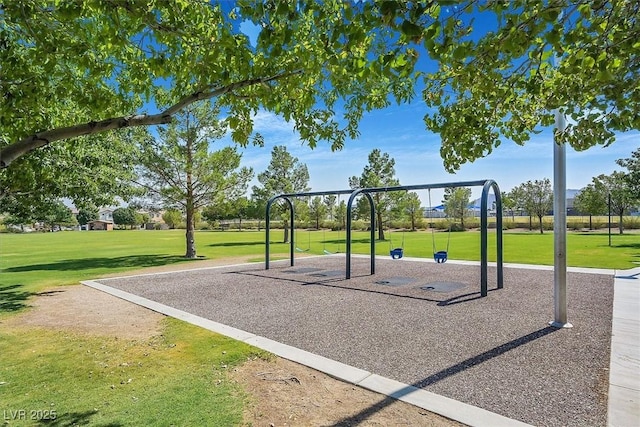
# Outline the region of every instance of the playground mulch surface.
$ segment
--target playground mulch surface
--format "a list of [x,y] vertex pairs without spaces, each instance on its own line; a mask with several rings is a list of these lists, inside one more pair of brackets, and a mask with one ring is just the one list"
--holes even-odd
[[375,276],[369,275],[369,258],[353,257],[351,280],[344,280],[344,256],[298,258],[293,268],[286,262],[273,262],[271,270],[264,270],[263,263],[141,276],[97,280],[102,283],[203,317],[345,363],[408,384],[538,426],[606,426],[608,378],[614,276],[580,273],[568,273],[568,315],[573,329],[556,329],[547,325],[553,318],[553,271],[505,267],[503,289],[496,289],[494,267],[489,267],[489,296],[480,299],[480,267],[473,265],[378,259]]

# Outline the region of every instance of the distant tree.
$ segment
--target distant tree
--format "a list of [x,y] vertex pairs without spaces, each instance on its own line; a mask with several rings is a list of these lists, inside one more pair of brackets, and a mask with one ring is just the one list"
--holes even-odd
[[72,225],[76,223],[75,219],[70,208],[66,206],[63,202],[59,201],[58,202],[51,204],[41,211],[40,211],[37,219],[49,227],[51,231],[55,231],[56,226],[58,227]]
[[238,230],[242,232],[242,220],[249,217],[250,207],[250,202],[248,198],[244,196],[235,199],[231,201],[232,215],[233,218],[237,218],[239,222],[238,226]]
[[543,218],[553,209],[553,192],[550,180],[546,178],[542,180],[528,181],[517,187],[515,194],[520,206],[531,216],[537,216],[539,220],[540,232],[543,235]]
[[320,228],[320,222],[326,217],[327,207],[323,202],[321,197],[317,196],[312,198],[309,206],[309,214],[311,218],[315,223],[315,228],[318,229]]
[[514,216],[515,214],[515,210],[517,206],[517,201],[510,193],[502,192],[501,195],[501,199],[502,203],[503,213],[495,213],[504,215],[504,212],[510,212],[513,221],[515,220]]
[[6,226],[10,225],[13,226],[20,227],[21,231],[24,232],[24,226],[29,223],[31,222],[31,218],[26,218],[15,215],[8,215],[3,218],[1,222]]
[[640,148],[637,148],[632,154],[630,158],[623,159],[619,159],[615,162],[619,165],[626,168],[628,171],[625,178],[632,194],[636,199],[640,200]]
[[592,215],[603,215],[607,213],[607,196],[603,191],[598,191],[593,183],[580,190],[580,192],[575,196],[574,203],[575,209],[580,213],[589,215],[589,229],[593,229],[592,220]]
[[99,219],[99,213],[97,208],[86,208],[84,209],[80,209],[76,217],[79,224],[81,225],[85,225],[92,221]]
[[[272,151],[270,163],[265,171],[261,172],[257,177],[261,185],[252,187],[253,197],[264,202],[266,207],[266,201],[277,194],[303,192],[308,191],[309,173],[306,165],[302,163],[295,157],[290,154],[285,146],[275,146]],[[284,233],[283,242],[289,242],[288,225],[288,218],[286,212],[282,209],[274,209],[281,215],[284,223]]]
[[162,214],[162,218],[166,225],[171,229],[175,229],[182,221],[183,216],[180,211],[176,209],[170,208],[171,209],[166,209],[164,213]]
[[471,189],[464,187],[459,187],[455,188],[445,188],[444,195],[442,202],[444,205],[444,210],[447,217],[460,221],[462,229],[465,230],[464,219],[469,216],[469,210],[468,206],[470,201],[471,193]]
[[328,195],[323,197],[323,202],[326,208],[326,213],[331,221],[335,220],[334,219],[337,196],[335,195]]
[[124,225],[124,226],[128,225],[132,228],[137,224],[136,211],[130,207],[124,208],[118,208],[113,211],[113,220],[116,225]]
[[514,207],[513,209],[517,211],[521,214],[525,209],[525,199],[523,191],[522,185],[512,188],[507,194],[507,198],[510,200]]
[[606,175],[602,174],[593,178],[593,187],[599,192],[608,200],[610,195],[611,209],[612,213],[618,217],[619,234],[623,234],[623,216],[637,201],[631,188],[628,185],[627,176],[624,172],[615,171],[610,175]]
[[147,223],[149,222],[150,218],[149,214],[145,213],[137,212],[135,214],[136,221],[136,225],[143,226]]
[[[349,184],[352,189],[362,188],[399,186],[399,181],[395,176],[395,160],[390,157],[388,153],[382,153],[380,149],[375,149],[368,155],[368,163],[365,167],[360,177],[355,176],[349,177]],[[382,192],[372,194],[375,205],[377,219],[378,239],[384,241],[383,212],[391,211],[394,206],[394,201],[399,197],[393,198],[390,193]],[[369,210],[368,202],[362,198],[358,202],[358,209],[360,216],[368,214]]]
[[203,219],[211,225],[209,226],[214,226],[214,224],[222,220],[226,220],[231,219],[234,214],[232,204],[229,200],[225,200],[220,202],[204,207],[201,214]]
[[340,229],[344,229],[346,226],[346,220],[347,202],[343,200],[337,205],[335,215],[335,219],[338,224]]
[[404,214],[409,217],[411,224],[411,231],[416,231],[416,223],[421,219],[423,215],[423,211],[421,206],[421,202],[419,196],[416,192],[409,192],[404,194],[401,200],[401,209]]
[[218,119],[219,110],[209,102],[187,106],[177,120],[158,130],[159,138],[147,138],[141,145],[142,154],[141,159],[142,167],[140,183],[152,196],[158,198],[161,204],[178,208],[185,213],[186,228],[185,239],[186,245],[185,258],[196,258],[195,234],[196,213],[205,206],[220,202],[226,198],[234,198],[244,193],[253,174],[250,168],[240,167],[241,156],[234,147],[225,147],[218,151],[210,152],[210,146],[213,141],[222,137],[226,130],[226,123]]
[[265,218],[266,204],[261,201],[251,197],[248,202],[247,211],[247,217],[253,219],[257,219],[258,223],[258,231],[260,231],[261,227],[262,220]]

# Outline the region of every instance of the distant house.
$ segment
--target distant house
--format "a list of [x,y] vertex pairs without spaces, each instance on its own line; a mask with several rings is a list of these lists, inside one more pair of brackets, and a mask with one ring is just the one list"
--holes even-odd
[[113,213],[114,209],[106,208],[99,210],[99,217],[98,219],[102,221],[108,221],[113,222]]
[[95,221],[90,221],[88,224],[88,230],[107,230],[105,231],[113,230],[114,226],[114,225],[113,221],[99,220],[93,220]]

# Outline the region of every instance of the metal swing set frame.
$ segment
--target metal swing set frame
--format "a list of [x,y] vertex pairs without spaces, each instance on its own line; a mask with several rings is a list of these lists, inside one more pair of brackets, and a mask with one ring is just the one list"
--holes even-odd
[[[368,200],[370,208],[370,220],[372,225],[370,229],[370,275],[375,274],[375,214],[375,205],[371,194],[385,192],[464,187],[482,187],[481,206],[480,239],[481,296],[485,297],[488,293],[488,193],[492,189],[495,197],[495,212],[502,212],[502,204],[499,186],[494,180],[486,179],[485,180],[394,186],[328,191],[279,194],[270,198],[267,203],[265,215],[265,270],[270,269],[270,214],[273,204],[280,199],[284,200],[289,209],[290,217],[290,265],[294,267],[295,257],[295,228],[294,224],[295,216],[294,205],[290,199],[302,197],[350,194],[347,206],[346,220],[345,255],[345,279],[351,279],[352,238],[352,209],[355,199],[360,196],[364,196]],[[503,248],[502,215],[496,215],[496,245],[497,289],[503,289]]]

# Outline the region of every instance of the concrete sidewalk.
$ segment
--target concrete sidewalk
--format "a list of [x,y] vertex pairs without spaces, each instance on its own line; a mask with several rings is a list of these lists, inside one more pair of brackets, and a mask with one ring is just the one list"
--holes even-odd
[[614,302],[613,311],[609,387],[608,400],[609,404],[608,415],[608,425],[614,427],[631,427],[640,425],[640,267],[632,270],[618,272],[615,278]]

